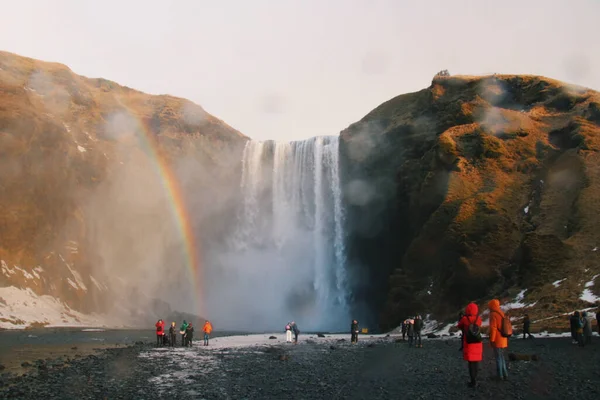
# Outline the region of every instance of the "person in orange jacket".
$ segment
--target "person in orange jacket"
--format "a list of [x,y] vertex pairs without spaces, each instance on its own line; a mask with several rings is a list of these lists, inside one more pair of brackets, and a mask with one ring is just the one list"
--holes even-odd
[[203,327],[204,337],[204,346],[208,346],[209,340],[209,336],[213,329],[213,327],[210,321],[207,320],[204,325]]
[[508,346],[508,338],[502,336],[501,331],[502,320],[504,317],[504,313],[500,308],[500,303],[498,299],[494,299],[487,303],[490,311],[489,324],[489,336],[490,344],[493,349],[497,368],[498,378],[502,380],[507,380],[508,377],[505,354],[505,350]]

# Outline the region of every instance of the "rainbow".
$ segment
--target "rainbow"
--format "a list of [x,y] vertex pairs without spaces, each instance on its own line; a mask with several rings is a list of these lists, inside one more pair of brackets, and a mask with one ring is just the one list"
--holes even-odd
[[190,222],[191,220],[179,180],[174,173],[167,160],[160,152],[154,136],[149,126],[132,110],[121,102],[119,102],[127,111],[128,115],[135,119],[136,125],[136,133],[142,133],[136,136],[140,138],[142,147],[153,160],[157,175],[160,177],[161,183],[168,197],[173,218],[184,244],[184,254],[187,268],[191,274],[194,286],[195,293],[195,297],[200,304],[196,304],[198,314],[204,317],[204,305],[202,300],[203,288],[203,273],[200,258],[201,246],[195,235],[194,231]]

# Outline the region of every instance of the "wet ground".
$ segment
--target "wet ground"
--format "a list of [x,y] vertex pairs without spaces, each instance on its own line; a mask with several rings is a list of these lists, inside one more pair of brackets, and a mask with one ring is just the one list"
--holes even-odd
[[[155,343],[156,337],[153,330],[113,330],[82,328],[43,328],[32,330],[10,330],[0,331],[0,372],[15,374],[21,374],[29,369],[21,364],[33,364],[39,360],[54,359],[60,359],[64,360],[83,357],[110,348],[117,348],[132,345],[137,342]],[[214,332],[213,337],[235,334],[232,332]]]
[[511,340],[509,352],[538,355],[538,361],[517,361],[509,363],[509,382],[495,381],[495,368],[491,349],[485,344],[484,360],[481,364],[479,387],[475,389],[467,388],[468,375],[466,363],[462,359],[458,339],[426,340],[423,348],[409,348],[406,343],[397,343],[394,337],[361,338],[357,346],[333,336],[321,338],[304,335],[298,345],[286,343],[281,334],[274,339],[258,340],[249,337],[223,338],[207,348],[198,343],[192,348],[159,348],[149,345],[110,349],[99,354],[62,364],[38,363],[26,375],[19,377],[2,376],[0,383],[0,398],[39,399],[160,399],[164,398],[189,399],[386,399],[399,398],[422,399],[597,399],[600,395],[600,372],[596,367],[600,362],[600,339],[596,336],[592,345],[582,348],[572,345],[569,338],[524,340],[518,339]]

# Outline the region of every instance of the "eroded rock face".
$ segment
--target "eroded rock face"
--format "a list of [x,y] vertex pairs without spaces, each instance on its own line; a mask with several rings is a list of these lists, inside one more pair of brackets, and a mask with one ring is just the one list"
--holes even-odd
[[[368,304],[367,309],[356,309],[385,329],[397,326],[404,317],[417,313],[429,314],[440,319],[452,316],[469,301],[479,301],[482,305],[491,297],[510,298],[518,288],[528,289],[528,300],[535,303],[539,315],[586,306],[579,298],[584,281],[600,271],[600,264],[593,249],[600,240],[598,209],[600,198],[600,128],[596,118],[599,93],[590,90],[572,87],[546,78],[530,76],[437,77],[427,89],[397,97],[383,104],[341,133],[345,196],[347,206],[348,256],[355,292],[355,304]],[[571,283],[556,290],[550,282],[572,276]]]
[[[154,309],[153,298],[162,298],[165,290],[175,299],[181,290],[170,284],[161,286],[159,280],[175,282],[186,270],[179,245],[182,228],[177,226],[172,214],[178,212],[178,202],[186,202],[189,209],[197,207],[199,218],[191,217],[189,230],[209,241],[219,237],[222,224],[210,224],[210,219],[227,218],[227,213],[217,207],[219,202],[237,183],[237,167],[246,137],[189,101],[171,96],[151,96],[103,79],[89,79],[75,74],[63,65],[43,62],[0,51],[0,215],[0,287],[28,288],[37,295],[51,295],[75,310],[86,312],[103,312],[118,307]],[[137,284],[124,290],[123,279]],[[207,193],[208,182],[219,189]],[[178,302],[193,301],[180,297]],[[228,186],[228,179],[236,183]]]

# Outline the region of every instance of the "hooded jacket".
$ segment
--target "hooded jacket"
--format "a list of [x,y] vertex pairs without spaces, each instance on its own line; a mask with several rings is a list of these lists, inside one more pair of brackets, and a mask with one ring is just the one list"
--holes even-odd
[[164,321],[160,320],[162,321],[158,321],[155,325],[156,329],[156,334],[158,335],[162,335],[164,332]]
[[508,339],[502,336],[500,332],[502,321],[503,316],[504,318],[504,312],[500,308],[500,303],[498,299],[494,299],[487,303],[490,311],[489,324],[489,334],[490,344],[495,348],[508,348]]
[[184,332],[184,334],[188,326],[188,323],[184,320],[181,326],[180,327],[180,332]]
[[206,321],[203,327],[203,332],[207,334],[209,334],[211,333],[213,329],[212,324],[208,321]]
[[473,323],[481,328],[482,322],[481,318],[478,314],[478,307],[474,302],[467,305],[465,311],[465,315],[459,320],[458,327],[463,333],[462,337],[463,345],[463,360],[474,362],[482,361],[483,349],[483,343],[467,343],[466,338],[466,330],[468,329],[469,325]]

